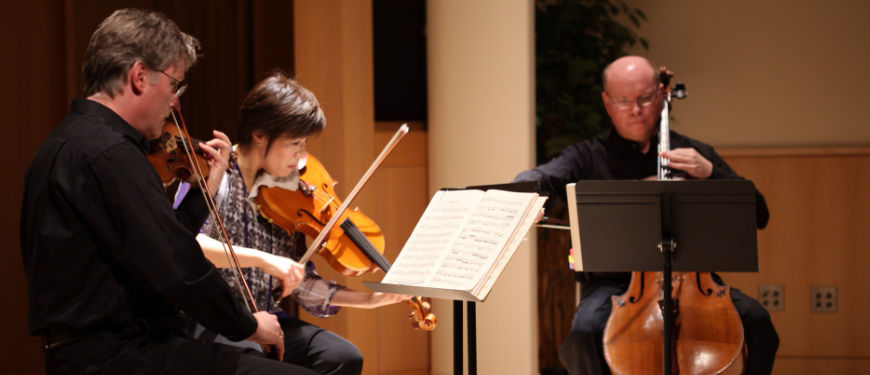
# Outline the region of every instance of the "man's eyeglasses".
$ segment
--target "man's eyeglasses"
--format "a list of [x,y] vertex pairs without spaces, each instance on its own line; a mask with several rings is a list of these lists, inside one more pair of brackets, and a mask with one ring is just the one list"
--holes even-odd
[[180,84],[183,82],[179,80],[174,77],[163,71],[157,71],[168,77],[171,81],[172,89],[172,93],[175,94],[178,92],[180,87],[184,87]]
[[614,99],[610,94],[605,91],[605,94],[608,98],[613,104],[615,108],[621,110],[625,110],[633,107],[635,103],[641,108],[645,108],[650,106],[655,103],[659,96],[657,91],[641,96],[635,99]]

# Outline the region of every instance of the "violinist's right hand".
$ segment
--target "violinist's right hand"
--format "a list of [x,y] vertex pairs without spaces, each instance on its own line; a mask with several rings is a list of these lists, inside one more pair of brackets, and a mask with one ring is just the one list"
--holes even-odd
[[282,283],[281,287],[282,291],[279,300],[293,293],[292,292],[305,277],[305,267],[292,259],[263,252],[262,263],[260,267],[263,271],[276,278]]
[[268,350],[273,349],[276,354],[278,360],[283,360],[284,352],[285,348],[283,331],[278,321],[276,316],[265,311],[261,311],[253,314],[258,324],[256,332],[247,340],[255,342],[263,346]]

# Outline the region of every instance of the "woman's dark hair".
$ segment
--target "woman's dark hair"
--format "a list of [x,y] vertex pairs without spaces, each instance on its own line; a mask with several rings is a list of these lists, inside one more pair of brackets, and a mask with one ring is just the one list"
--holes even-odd
[[310,136],[318,133],[326,126],[326,119],[314,94],[281,71],[274,71],[266,78],[257,84],[246,96],[239,110],[237,141],[241,147],[246,148],[252,143],[254,131],[259,131],[266,135],[268,142],[266,150],[270,148],[273,141],[284,134],[290,138],[298,138]]

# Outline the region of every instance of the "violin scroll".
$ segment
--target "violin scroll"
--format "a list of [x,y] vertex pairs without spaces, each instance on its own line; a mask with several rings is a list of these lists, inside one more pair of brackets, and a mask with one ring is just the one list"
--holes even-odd
[[437,325],[437,318],[434,314],[430,312],[431,307],[428,301],[423,301],[421,297],[416,296],[406,301],[411,309],[411,313],[409,315],[412,327],[421,329],[427,331],[431,331],[435,329]]

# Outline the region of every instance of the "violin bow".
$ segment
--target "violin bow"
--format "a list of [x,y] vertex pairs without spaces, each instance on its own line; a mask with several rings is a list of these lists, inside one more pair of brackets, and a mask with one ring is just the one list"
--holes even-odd
[[327,236],[332,229],[353,200],[362,188],[368,181],[375,171],[382,163],[395,147],[402,138],[408,133],[409,129],[407,123],[403,123],[400,127],[370,166],[344,201],[310,245],[302,257],[297,261],[301,264],[307,263],[314,254],[319,250]]
[[[202,193],[213,219],[218,225],[220,229],[224,251],[233,267],[232,268],[236,276],[237,285],[245,298],[247,302],[249,311],[254,312],[259,311],[249,286],[243,274],[237,257],[235,253],[221,217],[217,211],[217,207],[199,164],[195,162],[193,154],[194,148],[186,124],[180,111],[180,101],[177,101],[179,109],[174,109],[170,111],[171,116],[182,137],[185,153],[192,166]],[[176,99],[179,99],[186,89],[186,85],[178,89],[175,95]]]

